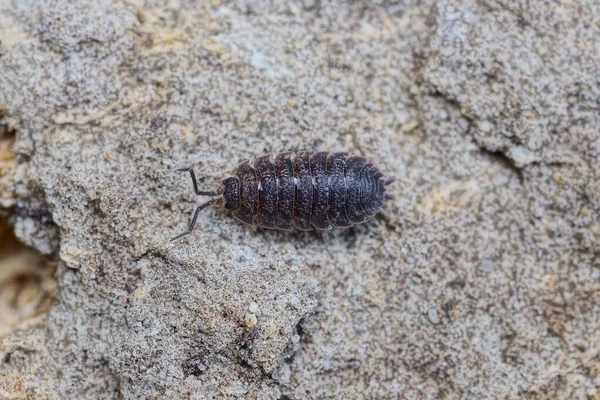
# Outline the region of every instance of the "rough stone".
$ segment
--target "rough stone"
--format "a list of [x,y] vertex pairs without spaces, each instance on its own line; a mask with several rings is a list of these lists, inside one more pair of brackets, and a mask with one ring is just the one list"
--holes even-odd
[[[278,2],[81,1],[0,1],[0,109],[5,109],[0,125],[16,130],[16,165],[2,171],[0,193],[20,240],[57,259],[58,296],[46,319],[36,327],[14,332],[0,340],[0,390],[14,397],[79,399],[156,398],[184,399],[233,398],[580,398],[598,395],[600,338],[597,327],[600,241],[600,83],[600,12],[595,1],[524,1]],[[341,150],[371,156],[386,174],[397,177],[385,215],[349,230],[318,233],[275,232],[244,226],[215,208],[202,214],[194,234],[172,243],[167,239],[184,230],[197,199],[187,177],[174,169],[195,166],[205,187],[216,187],[237,162],[263,153],[302,149]]]

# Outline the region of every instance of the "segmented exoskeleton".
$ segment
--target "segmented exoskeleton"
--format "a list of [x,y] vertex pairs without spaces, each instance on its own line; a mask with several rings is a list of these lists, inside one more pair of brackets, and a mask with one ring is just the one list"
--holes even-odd
[[196,210],[187,231],[173,238],[175,240],[192,232],[200,212],[213,205],[219,205],[232,212],[233,216],[247,224],[256,224],[264,228],[287,230],[324,230],[349,227],[367,221],[383,208],[385,199],[394,198],[385,193],[385,186],[391,183],[393,179],[384,180],[383,175],[373,163],[367,161],[364,157],[335,152],[319,152],[315,153],[303,152],[286,152],[274,155],[268,154],[256,158],[253,162],[245,161],[241,163],[216,191],[203,191],[198,189],[196,178],[192,168],[179,170],[190,173],[196,195],[219,196],[199,206]]

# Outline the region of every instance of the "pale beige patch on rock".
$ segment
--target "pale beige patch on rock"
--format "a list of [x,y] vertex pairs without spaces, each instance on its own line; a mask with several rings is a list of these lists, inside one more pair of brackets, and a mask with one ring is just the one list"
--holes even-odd
[[464,181],[455,181],[439,187],[430,192],[416,208],[423,216],[430,217],[438,213],[443,213],[453,209],[461,208],[468,204],[480,190],[479,185],[475,179]]
[[57,286],[54,276],[55,268],[48,260],[36,251],[19,243],[8,225],[7,219],[3,218],[0,222],[0,310],[0,338],[15,330],[22,329],[27,329],[38,324],[43,320],[50,308],[56,296]]

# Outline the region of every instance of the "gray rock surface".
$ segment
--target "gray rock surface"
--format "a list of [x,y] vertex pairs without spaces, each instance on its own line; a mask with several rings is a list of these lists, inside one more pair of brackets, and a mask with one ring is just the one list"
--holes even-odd
[[[21,193],[12,217],[15,231],[25,243],[58,257],[58,298],[42,325],[0,339],[0,390],[16,398],[173,399],[246,398],[251,399],[386,398],[580,398],[597,395],[600,384],[600,261],[600,5],[594,1],[482,1],[374,2],[209,2],[191,5],[180,1],[0,1],[0,106],[7,110],[3,121],[17,131],[18,164],[8,189]],[[187,176],[174,172],[175,167],[196,166],[206,187],[214,187],[238,161],[267,152],[298,149],[343,150],[370,156],[389,175],[397,176],[385,216],[349,230],[320,233],[283,233],[245,227],[217,209],[204,212],[194,234],[171,244],[167,238],[183,230],[197,201]]]

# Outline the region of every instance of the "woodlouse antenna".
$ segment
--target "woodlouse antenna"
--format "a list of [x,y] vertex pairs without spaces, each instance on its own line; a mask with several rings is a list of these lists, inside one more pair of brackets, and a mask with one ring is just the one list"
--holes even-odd
[[[205,209],[221,201],[222,203],[222,198],[218,198],[216,199],[212,199],[205,203],[197,207],[194,213],[187,231],[172,238],[171,241],[176,240],[191,233],[195,226],[200,212]],[[188,168],[179,169],[176,171],[183,172],[189,172],[191,177],[195,193],[198,195],[207,196],[218,196],[222,194],[218,191],[208,191],[200,190],[198,187],[196,176],[194,171],[192,167]]]
[[219,195],[219,193],[215,191],[207,191],[199,190],[197,183],[197,181],[193,168],[189,167],[191,168],[187,168],[179,169],[176,171],[183,172],[189,172],[192,179],[194,190],[197,195],[210,196],[215,196]]
[[200,212],[205,209],[213,205],[219,201],[221,199],[211,199],[211,200],[197,207],[195,211],[192,219],[187,231],[172,238],[171,241],[174,241],[178,239],[191,233],[193,230],[195,226]]

